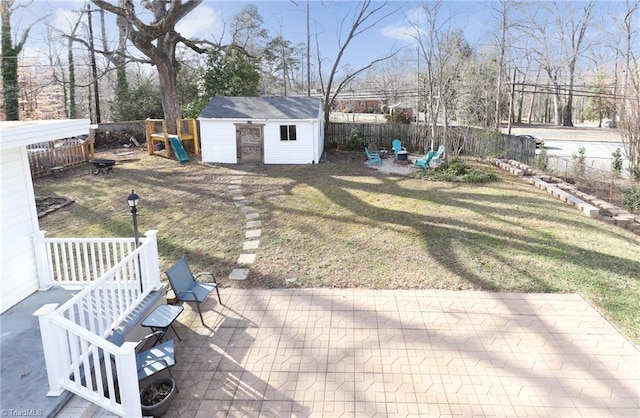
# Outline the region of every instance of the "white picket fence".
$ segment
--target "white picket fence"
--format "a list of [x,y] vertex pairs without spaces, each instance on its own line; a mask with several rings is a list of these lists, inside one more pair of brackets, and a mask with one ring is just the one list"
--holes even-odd
[[42,263],[50,261],[46,270],[50,275],[51,283],[66,286],[86,286],[80,292],[60,307],[55,304],[45,305],[35,313],[39,318],[42,339],[50,389],[49,396],[59,396],[66,389],[119,416],[139,416],[141,412],[135,355],[135,343],[126,343],[119,347],[109,342],[105,337],[139,306],[150,293],[161,288],[158,259],[156,231],[148,231],[140,241],[141,245],[137,249],[132,239],[46,239],[43,232],[33,239],[46,248],[40,248],[39,255],[48,258],[37,262]]

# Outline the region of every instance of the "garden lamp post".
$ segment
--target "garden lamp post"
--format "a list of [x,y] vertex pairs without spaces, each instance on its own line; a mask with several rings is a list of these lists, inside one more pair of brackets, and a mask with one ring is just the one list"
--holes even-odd
[[[127,201],[132,213],[133,221],[134,237],[134,241],[136,249],[138,248],[139,244],[139,237],[137,217],[137,206],[139,202],[139,197],[132,189],[132,193],[128,196]],[[142,294],[143,291],[143,287],[140,262],[140,257],[138,254],[138,267],[140,286],[140,290]]]
[[139,245],[139,238],[137,218],[137,206],[139,202],[139,196],[132,191],[132,192],[127,199],[129,207],[130,206],[133,219],[134,238],[136,249]]

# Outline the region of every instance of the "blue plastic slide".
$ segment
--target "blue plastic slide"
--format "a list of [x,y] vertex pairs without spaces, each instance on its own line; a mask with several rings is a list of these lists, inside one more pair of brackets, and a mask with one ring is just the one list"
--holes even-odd
[[182,144],[177,135],[169,135],[170,144],[175,156],[178,161],[183,162],[189,161],[187,154]]

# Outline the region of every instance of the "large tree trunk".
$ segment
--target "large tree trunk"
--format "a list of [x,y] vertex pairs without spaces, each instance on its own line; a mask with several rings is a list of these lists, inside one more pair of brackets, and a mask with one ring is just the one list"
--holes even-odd
[[562,125],[568,127],[574,127],[572,120],[573,116],[572,112],[573,102],[574,75],[575,69],[575,64],[569,66],[569,80],[568,93],[566,105],[565,110],[563,113],[564,118]]
[[157,67],[160,83],[160,90],[164,114],[168,132],[175,134],[177,133],[177,125],[176,120],[181,117],[177,88],[177,71],[175,66],[167,65],[158,65]]
[[[157,69],[160,81],[160,88],[164,114],[168,131],[174,134],[177,130],[176,119],[180,117],[180,105],[177,92],[177,75],[179,71],[179,64],[176,58],[176,47],[178,43],[187,41],[180,36],[175,30],[176,23],[204,1],[202,0],[173,1],[155,0],[142,2],[143,6],[152,12],[154,17],[153,22],[148,25],[141,21],[136,13],[133,0],[119,0],[119,7],[105,0],[91,0],[96,6],[124,18],[120,20],[121,30],[125,30],[130,40],[138,50],[142,52]],[[193,42],[186,42],[188,46],[194,49]]]
[[163,108],[168,132],[173,133],[177,133],[177,119],[181,117],[180,108],[180,102],[178,98],[177,85],[177,77],[180,65],[177,61],[175,52],[178,41],[174,32],[169,32],[158,38],[157,45],[157,52],[161,57],[160,62],[156,62],[160,83],[160,89]]

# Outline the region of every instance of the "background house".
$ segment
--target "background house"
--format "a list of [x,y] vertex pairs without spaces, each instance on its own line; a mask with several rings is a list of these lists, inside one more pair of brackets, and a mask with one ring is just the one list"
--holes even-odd
[[0,122],[0,152],[2,219],[2,271],[0,285],[0,314],[39,289],[39,279],[35,254],[33,236],[39,229],[35,199],[28,156],[27,145],[76,136],[89,133],[90,123],[88,119],[71,120],[7,121]]
[[202,161],[212,163],[260,162],[267,164],[314,164],[320,161],[324,148],[324,140],[323,113],[321,99],[308,97],[214,97],[201,112],[199,118],[201,138]]

